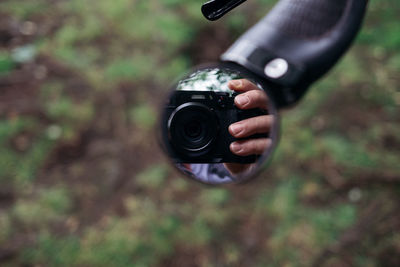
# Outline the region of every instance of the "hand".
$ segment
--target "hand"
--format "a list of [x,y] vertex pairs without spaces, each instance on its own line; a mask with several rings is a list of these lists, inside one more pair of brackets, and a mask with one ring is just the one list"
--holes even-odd
[[[233,80],[228,83],[229,89],[242,93],[236,96],[234,101],[236,106],[240,109],[249,109],[258,108],[266,110],[268,109],[268,98],[265,92],[248,80],[244,79],[237,80]],[[231,124],[228,129],[231,135],[236,138],[244,138],[259,133],[268,133],[273,122],[273,115],[263,115],[251,118],[250,118]],[[255,139],[251,139],[236,141],[230,144],[230,149],[232,153],[239,156],[260,155],[271,145],[271,140],[267,138],[257,138]],[[236,174],[248,169],[252,164],[238,164],[226,163],[225,166],[232,174]]]
[[[245,79],[238,80],[233,80],[228,83],[229,88],[238,92],[243,92],[234,98],[235,105],[240,109],[249,109],[258,108],[267,110],[268,98],[265,92],[249,81]],[[273,122],[273,118],[272,115],[264,115],[250,118],[231,124],[228,129],[231,135],[236,138],[244,138],[259,133],[268,133]],[[267,138],[261,138],[257,139],[251,139],[236,141],[230,144],[230,150],[235,154],[240,156],[257,155],[261,155],[271,144],[271,140]]]

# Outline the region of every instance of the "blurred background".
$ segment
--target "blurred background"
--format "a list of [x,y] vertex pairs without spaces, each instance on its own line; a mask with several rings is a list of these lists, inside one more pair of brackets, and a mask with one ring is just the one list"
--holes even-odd
[[215,60],[242,33],[262,17],[276,1],[268,0],[250,0],[218,22],[207,22],[200,13],[201,0],[1,0],[0,5],[0,266],[351,266],[400,266],[400,6],[397,0],[371,0],[364,27],[351,50],[329,75],[313,86],[299,105],[282,113],[282,130],[281,143],[270,167],[257,179],[243,186],[207,187],[187,180],[171,169],[155,141],[158,106],[173,81],[193,65]]

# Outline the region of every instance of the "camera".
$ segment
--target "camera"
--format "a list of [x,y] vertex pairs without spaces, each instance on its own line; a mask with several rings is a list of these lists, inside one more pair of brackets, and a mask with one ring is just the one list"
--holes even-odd
[[241,110],[236,107],[233,100],[238,93],[230,92],[202,91],[181,91],[177,90],[171,96],[165,108],[162,119],[162,134],[165,148],[175,163],[254,163],[258,159],[260,155],[238,156],[232,153],[229,148],[230,144],[235,141],[240,140],[258,138],[267,138],[269,134],[257,134],[241,139],[234,138],[228,131],[228,128],[231,124],[245,119],[268,114],[266,110],[256,109]]

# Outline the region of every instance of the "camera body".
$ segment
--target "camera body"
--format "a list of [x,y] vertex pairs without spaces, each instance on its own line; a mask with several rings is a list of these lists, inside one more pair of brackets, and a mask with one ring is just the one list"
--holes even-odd
[[201,91],[192,91],[178,90],[173,93],[168,104],[165,108],[162,123],[164,143],[167,151],[175,163],[254,163],[258,159],[260,155],[238,156],[232,153],[229,148],[231,143],[238,140],[258,138],[268,138],[268,134],[257,134],[241,139],[234,138],[228,131],[228,127],[233,123],[249,118],[268,114],[266,110],[256,109],[242,110],[237,108],[234,103],[234,99],[237,93],[231,92]]

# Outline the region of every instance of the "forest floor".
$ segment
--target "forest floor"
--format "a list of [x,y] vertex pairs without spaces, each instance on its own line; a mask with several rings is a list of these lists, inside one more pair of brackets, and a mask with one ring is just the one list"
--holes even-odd
[[172,0],[153,1],[107,0],[94,1],[61,0],[0,1],[0,266],[13,266],[219,266],[400,266],[400,70],[399,7],[396,0],[371,1],[370,8],[363,30],[352,49],[326,77],[313,86],[300,104],[281,113],[281,142],[270,166],[256,179],[245,185],[212,188],[187,180],[170,167],[157,143],[157,120],[159,107],[172,81],[194,65],[215,60],[242,32],[261,17],[274,1],[253,1],[220,22],[211,25],[201,17],[198,0],[187,0],[184,5]]

